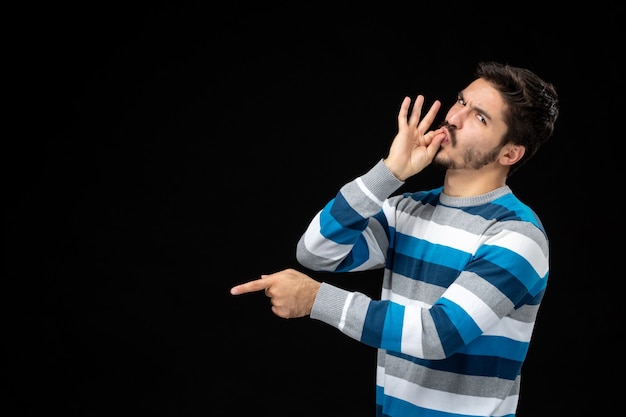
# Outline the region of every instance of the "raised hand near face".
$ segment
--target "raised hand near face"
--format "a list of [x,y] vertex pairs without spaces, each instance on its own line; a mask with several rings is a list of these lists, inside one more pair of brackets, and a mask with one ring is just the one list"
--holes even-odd
[[398,132],[393,141],[384,163],[398,179],[403,181],[421,171],[432,162],[442,141],[446,137],[443,129],[428,131],[442,103],[435,101],[424,117],[420,120],[424,100],[424,96],[418,94],[409,117],[409,110],[412,100],[407,96],[403,101],[398,116]]

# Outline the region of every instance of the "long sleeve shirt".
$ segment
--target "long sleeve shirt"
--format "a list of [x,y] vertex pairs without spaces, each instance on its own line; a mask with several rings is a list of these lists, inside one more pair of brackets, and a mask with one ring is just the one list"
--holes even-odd
[[343,186],[335,197],[314,217],[298,242],[296,255],[299,262],[312,270],[342,272],[382,269],[383,279],[380,299],[373,299],[362,293],[350,291],[322,282],[310,316],[335,327],[348,336],[377,349],[376,396],[377,416],[393,417],[404,416],[515,416],[519,397],[521,368],[527,353],[540,303],[545,292],[549,268],[548,239],[538,216],[505,186],[482,195],[467,197],[450,197],[440,188],[391,196],[403,185],[380,160],[370,171]]

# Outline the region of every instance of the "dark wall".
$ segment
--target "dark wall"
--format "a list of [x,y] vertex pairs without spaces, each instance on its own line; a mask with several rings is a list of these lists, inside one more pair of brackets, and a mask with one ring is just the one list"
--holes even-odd
[[[616,345],[610,311],[615,268],[610,267],[613,252],[599,236],[620,232],[619,209],[603,209],[617,190],[602,184],[619,169],[617,107],[624,85],[616,54],[608,46],[623,30],[612,11],[578,20],[545,17],[427,14],[398,8],[329,10],[277,4],[251,7],[233,3],[225,9],[154,2],[136,6],[105,4],[42,6],[21,12],[8,66],[14,71],[18,95],[10,107],[19,129],[6,146],[4,249],[6,275],[4,361],[14,417],[53,411],[69,416],[147,415],[158,416],[240,415],[251,411],[276,415],[374,415],[375,351],[320,323],[307,319],[285,320],[274,317],[263,293],[232,297],[228,290],[234,285],[286,267],[299,267],[294,257],[295,243],[312,217],[344,182],[358,176],[383,157],[396,131],[396,114],[404,95],[425,94],[427,102],[440,98],[447,110],[479,60],[494,59],[532,68],[556,85],[561,97],[561,115],[554,138],[509,183],[539,214],[552,240],[550,283],[524,371],[519,417],[543,415],[543,410],[556,408],[564,415],[585,408],[610,407],[610,401],[595,403],[597,384]],[[378,272],[336,277],[312,273],[315,277],[375,295],[380,281]],[[407,183],[406,188],[430,187],[440,183],[442,174],[430,169]],[[594,18],[602,22],[600,29],[590,31]]]

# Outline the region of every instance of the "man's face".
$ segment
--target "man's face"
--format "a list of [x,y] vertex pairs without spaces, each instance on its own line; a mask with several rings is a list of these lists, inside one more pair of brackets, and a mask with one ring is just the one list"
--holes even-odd
[[499,92],[485,80],[477,79],[460,92],[456,102],[447,113],[445,121],[442,125],[446,128],[447,134],[434,160],[436,164],[446,168],[459,169],[478,169],[486,165],[495,163],[502,147],[502,139],[508,129],[504,121],[505,102]]

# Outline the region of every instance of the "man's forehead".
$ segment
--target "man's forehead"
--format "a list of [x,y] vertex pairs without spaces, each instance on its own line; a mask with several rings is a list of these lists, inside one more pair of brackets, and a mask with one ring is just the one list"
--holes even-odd
[[502,95],[496,88],[487,81],[481,78],[478,78],[469,84],[462,92],[464,100],[473,107],[477,107],[486,110],[494,117],[498,114],[504,111],[505,104],[506,104]]

